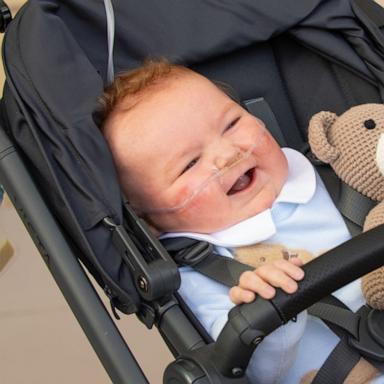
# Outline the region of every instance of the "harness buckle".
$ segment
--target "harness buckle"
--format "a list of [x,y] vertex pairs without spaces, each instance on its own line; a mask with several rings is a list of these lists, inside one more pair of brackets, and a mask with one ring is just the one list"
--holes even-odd
[[211,254],[213,253],[213,245],[207,242],[203,241],[198,241],[190,246],[183,249],[174,254],[173,257],[174,261],[179,265],[184,266],[193,266],[199,263]]
[[384,362],[384,311],[373,309],[367,306],[362,306],[357,312],[360,317],[359,326],[358,339],[350,335],[348,339],[349,344],[358,350],[362,355],[380,362]]

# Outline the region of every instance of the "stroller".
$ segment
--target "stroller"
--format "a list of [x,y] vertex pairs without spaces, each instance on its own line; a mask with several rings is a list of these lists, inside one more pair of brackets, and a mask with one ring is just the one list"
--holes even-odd
[[[176,359],[164,372],[164,383],[248,383],[244,373],[252,353],[264,336],[338,288],[382,265],[384,227],[380,226],[356,237],[305,266],[306,277],[296,294],[289,296],[280,291],[272,301],[257,299],[253,303],[235,307],[217,341],[213,342],[177,294],[180,281],[178,266],[171,255],[149,231],[122,196],[109,150],[95,123],[95,109],[97,98],[116,73],[137,66],[146,56],[163,56],[188,66],[208,77],[228,83],[237,90],[242,101],[262,98],[267,101],[268,113],[259,110],[254,113],[272,122],[279,121],[275,134],[280,143],[307,153],[306,128],[310,117],[320,110],[328,109],[340,113],[357,104],[383,101],[384,78],[383,41],[379,28],[384,24],[384,11],[371,1],[352,2],[341,0],[286,1],[283,6],[276,1],[207,2],[134,0],[84,2],[80,0],[35,0],[27,3],[12,21],[5,5],[2,6],[5,35],[3,51],[6,80],[1,106],[0,153],[0,180],[20,215],[62,292],[113,382],[139,384],[148,382],[85,274],[83,265],[89,270],[109,298],[113,314],[135,314],[149,329],[155,324]],[[200,268],[209,258],[211,251],[204,243],[195,243],[182,250],[183,261]],[[339,185],[327,167],[322,166],[321,171],[336,201]],[[383,353],[377,352],[377,366],[383,365]],[[359,351],[363,354],[372,351],[364,344]],[[354,223],[349,222],[354,231],[359,231]],[[332,383],[343,382],[337,376]]]

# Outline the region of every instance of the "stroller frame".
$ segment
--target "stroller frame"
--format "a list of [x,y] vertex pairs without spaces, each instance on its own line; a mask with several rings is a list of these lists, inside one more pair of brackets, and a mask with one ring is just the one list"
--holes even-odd
[[[279,292],[275,300],[281,313],[276,313],[274,305],[269,302],[259,299],[253,303],[234,308],[229,315],[230,320],[216,342],[208,345],[191,324],[176,302],[172,298],[165,306],[157,305],[156,324],[176,356],[181,356],[175,365],[171,365],[165,374],[165,382],[170,383],[177,378],[184,383],[247,383],[242,366],[246,365],[252,353],[264,335],[281,325],[282,320],[291,318],[324,296],[365,273],[382,265],[382,255],[384,247],[380,242],[384,234],[384,225],[359,236],[359,242],[354,239],[329,252],[305,268],[307,280],[300,285],[300,293],[289,297]],[[146,378],[99,297],[79,261],[79,255],[49,210],[16,148],[6,133],[6,121],[2,115],[0,119],[0,180],[19,214],[55,280],[106,370],[114,383],[148,383]],[[335,279],[335,271],[344,277]],[[337,269],[335,263],[330,261],[338,258]],[[7,81],[6,87],[12,87],[12,83]],[[319,270],[324,271],[319,279]]]

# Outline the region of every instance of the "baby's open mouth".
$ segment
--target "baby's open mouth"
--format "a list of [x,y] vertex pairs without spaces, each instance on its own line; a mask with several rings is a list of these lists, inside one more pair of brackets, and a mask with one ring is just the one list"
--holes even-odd
[[231,195],[235,194],[244,190],[250,186],[254,178],[255,170],[255,166],[247,171],[238,178],[230,189],[227,193],[227,195]]

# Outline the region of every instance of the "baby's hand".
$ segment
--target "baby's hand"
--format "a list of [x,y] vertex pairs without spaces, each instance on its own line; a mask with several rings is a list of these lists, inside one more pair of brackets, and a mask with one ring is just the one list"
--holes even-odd
[[298,289],[298,285],[296,281],[300,281],[304,276],[304,272],[301,267],[304,263],[298,258],[293,258],[288,261],[283,259],[264,264],[253,271],[245,271],[240,277],[238,285],[230,289],[229,294],[231,301],[236,304],[247,303],[251,302],[255,299],[257,294],[266,299],[272,299],[275,295],[276,291],[275,288],[280,288],[287,293],[292,294]]

